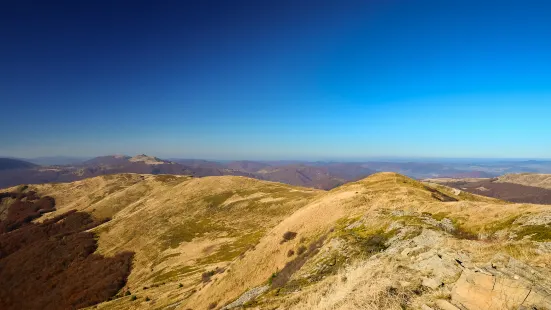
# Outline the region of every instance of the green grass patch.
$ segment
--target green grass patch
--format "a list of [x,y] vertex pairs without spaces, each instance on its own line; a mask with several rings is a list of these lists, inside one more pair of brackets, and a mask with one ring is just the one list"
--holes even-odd
[[207,204],[208,209],[209,208],[216,208],[220,206],[222,204],[228,199],[234,195],[234,192],[225,192],[214,195],[211,195],[204,198],[203,199]]
[[533,241],[547,241],[551,240],[551,225],[536,225],[522,226],[515,232],[517,235],[517,240],[520,240],[529,235],[529,239]]
[[489,233],[495,233],[498,231],[506,229],[510,229],[519,226],[513,223],[522,215],[514,215],[516,216],[511,216],[506,219],[502,221],[496,222],[494,222],[484,227],[484,230]]
[[152,280],[154,283],[165,282],[172,280],[180,276],[185,275],[191,274],[197,272],[199,268],[191,266],[184,266],[179,268],[165,272],[164,270],[159,271],[152,274]]
[[431,217],[436,220],[439,221],[440,221],[447,217],[450,213],[448,212],[437,212],[439,213],[432,214]]
[[407,226],[425,226],[426,224],[422,219],[421,217],[412,215],[405,215],[401,216],[392,216],[391,218],[392,220],[397,222],[402,223]]
[[238,236],[236,240],[222,245],[216,252],[199,260],[198,263],[201,264],[209,264],[232,260],[240,255],[250,248],[255,246],[263,235],[264,234],[263,230],[254,232]]
[[179,246],[182,242],[191,242],[195,238],[203,237],[206,233],[213,232],[228,230],[228,229],[221,225],[215,223],[209,219],[205,218],[200,219],[192,219],[180,224],[172,226],[163,236],[162,244],[166,247],[175,248]]

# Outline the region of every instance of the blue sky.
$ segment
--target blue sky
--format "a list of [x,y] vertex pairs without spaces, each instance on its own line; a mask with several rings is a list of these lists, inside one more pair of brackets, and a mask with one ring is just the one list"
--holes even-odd
[[0,125],[0,155],[26,157],[58,155],[85,156],[146,153],[158,156],[221,159],[357,159],[375,157],[432,157],[551,158],[551,20],[551,3],[545,1],[455,1],[304,1],[186,1],[138,2],[96,1],[91,3],[27,1],[0,5],[0,102],[4,116]]

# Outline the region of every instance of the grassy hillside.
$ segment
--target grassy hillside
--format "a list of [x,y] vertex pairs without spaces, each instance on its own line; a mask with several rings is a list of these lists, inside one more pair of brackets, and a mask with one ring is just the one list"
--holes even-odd
[[[99,253],[109,256],[122,251],[135,251],[134,265],[126,286],[121,292],[131,294],[97,305],[104,309],[219,309],[227,305],[238,308],[283,309],[419,309],[424,306],[438,309],[444,303],[462,304],[466,309],[476,309],[479,304],[492,305],[496,309],[538,305],[548,306],[551,301],[544,293],[550,291],[549,272],[551,265],[551,206],[510,203],[455,190],[441,185],[426,185],[395,173],[378,173],[360,181],[346,184],[326,192],[240,177],[223,176],[195,179],[183,176],[125,174],[98,177],[72,183],[31,186],[34,191],[56,198],[58,210],[48,217],[72,209],[89,212],[96,218],[112,217],[110,221],[93,229],[98,235]],[[474,297],[466,293],[473,290],[483,292],[476,277],[483,275],[495,283],[518,281],[515,285],[495,285],[492,290]]]
[[513,183],[518,184],[529,186],[538,187],[549,189],[551,189],[551,174],[546,174],[524,173],[519,174],[510,174],[504,175],[498,178],[497,182]]
[[[99,235],[99,253],[109,255],[127,250],[135,252],[133,271],[129,277],[127,290],[155,298],[155,304],[162,306],[177,302],[203,282],[202,275],[216,269],[220,270],[255,245],[268,230],[322,192],[316,190],[292,187],[287,185],[233,176],[199,178],[195,179],[184,176],[123,174],[97,177],[71,183],[48,184],[32,186],[28,189],[56,198],[57,211],[44,216],[41,220],[50,218],[72,209],[88,212],[98,219],[109,218],[113,219],[93,230]],[[126,298],[108,303],[107,308],[119,307],[127,308]]]

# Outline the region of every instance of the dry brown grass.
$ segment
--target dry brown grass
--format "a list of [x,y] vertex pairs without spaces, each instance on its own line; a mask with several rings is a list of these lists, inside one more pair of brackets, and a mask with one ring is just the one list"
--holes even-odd
[[[332,228],[339,219],[363,217],[369,219],[369,215],[384,211],[401,210],[420,213],[424,212],[432,214],[444,213],[469,236],[479,235],[496,222],[526,212],[540,212],[550,208],[544,206],[506,203],[498,200],[474,195],[456,196],[457,202],[443,202],[433,198],[433,190],[427,190],[423,184],[393,173],[379,173],[360,181],[344,185],[318,197],[286,219],[265,235],[254,251],[249,252],[242,261],[233,262],[231,268],[236,271],[208,287],[203,291],[191,297],[187,305],[193,307],[203,304],[211,297],[224,304],[234,299],[248,289],[265,283],[272,273],[283,269],[289,260],[286,254],[290,249],[296,249],[300,244],[293,240],[280,245],[280,236],[287,231],[293,231],[310,240]],[[392,298],[384,299],[386,277],[381,275],[365,285],[365,292],[355,293],[361,300],[346,302],[342,309],[362,307],[376,309],[385,308],[391,309],[400,307],[401,303]],[[302,308],[322,307],[326,306],[300,303],[297,307]],[[443,188],[435,188],[447,195],[454,195]],[[389,271],[396,272],[393,265],[388,265]],[[313,296],[311,302],[319,300],[319,296]],[[384,224],[380,223],[368,224],[375,226]],[[488,253],[499,249],[488,249]],[[318,291],[319,285],[312,289]],[[466,240],[464,242],[477,242]],[[374,299],[378,302],[371,303]]]
[[[133,271],[129,278],[127,288],[134,292],[148,286],[147,294],[155,305],[159,307],[180,301],[201,287],[201,273],[225,267],[233,260],[238,260],[240,254],[245,253],[255,246],[263,234],[323,191],[299,188],[277,183],[260,181],[242,177],[210,177],[195,179],[184,176],[163,177],[151,175],[123,174],[97,177],[70,183],[35,185],[32,189],[55,198],[58,203],[58,210],[47,217],[51,217],[70,209],[89,212],[97,218],[113,217],[111,222],[101,225],[94,230],[98,235],[98,253],[110,256],[126,250],[135,252]],[[139,308],[147,305],[138,294],[138,299],[129,303],[128,298],[120,298],[98,306],[113,309]],[[215,273],[212,277],[213,283],[225,274]],[[180,282],[184,286],[177,291]]]
[[497,182],[501,182],[512,183],[529,186],[538,187],[549,189],[551,189],[551,174],[546,174],[524,173],[518,174],[509,174],[502,176],[497,179]]
[[[390,214],[393,210],[430,214],[439,219],[448,218],[463,231],[482,238],[510,219],[529,212],[535,214],[549,210],[548,206],[509,203],[475,195],[456,195],[447,187],[434,185],[428,190],[424,184],[394,173],[378,173],[360,181],[346,184],[327,192],[238,177],[211,177],[192,179],[187,177],[167,178],[129,174],[99,177],[67,184],[40,185],[32,188],[60,200],[60,213],[66,208],[75,208],[89,212],[98,217],[112,216],[112,221],[95,229],[99,236],[99,252],[108,255],[124,250],[136,251],[134,270],[130,276],[128,286],[133,292],[147,285],[148,304],[140,295],[133,303],[124,298],[100,305],[103,309],[123,309],[160,308],[171,305],[178,309],[204,309],[215,300],[220,308],[251,288],[267,284],[271,275],[281,271],[299,256],[307,256],[307,245],[319,239],[341,223],[361,218],[368,229],[378,231],[395,221]],[[329,275],[318,283],[304,287],[301,293],[275,297],[269,300],[287,308],[306,309],[400,309],[406,302],[415,309],[420,298],[409,298],[415,288],[403,288],[396,284],[401,277],[400,261],[371,259],[356,262],[335,274]],[[550,258],[534,255],[534,249],[523,241],[461,240],[449,235],[449,247],[470,252],[475,260],[483,261],[497,252],[505,252],[530,262],[547,263]],[[207,283],[202,283],[200,275],[217,267],[227,267],[227,272],[212,275]],[[435,191],[459,201],[443,202],[434,198]],[[280,243],[285,232],[295,232],[299,237]],[[308,263],[303,261],[295,270]],[[291,250],[296,254],[288,256]]]

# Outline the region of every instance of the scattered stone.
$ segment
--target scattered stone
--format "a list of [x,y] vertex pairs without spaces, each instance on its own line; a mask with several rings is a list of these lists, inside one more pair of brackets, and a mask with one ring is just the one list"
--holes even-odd
[[544,225],[551,224],[551,212],[547,212],[543,213],[543,212],[534,216],[534,215],[530,216],[526,216],[516,220],[515,223],[520,222],[521,222],[523,226],[540,225]]
[[421,306],[421,310],[434,310],[434,309],[430,307],[425,304],[422,304]]
[[424,216],[426,217],[422,217],[422,219],[425,223],[435,227],[437,227],[449,233],[453,232],[456,229],[451,220],[447,218],[445,218],[440,221],[437,220],[431,217],[430,217]]
[[243,306],[246,303],[254,299],[265,292],[269,289],[269,285],[264,285],[266,286],[262,286],[254,288],[248,291],[241,295],[238,299],[222,308],[222,310],[225,310]]
[[428,278],[424,277],[422,279],[422,285],[429,288],[434,290],[441,286],[443,284],[441,280],[432,278]]
[[417,262],[412,265],[412,268],[420,271],[424,273],[429,273],[435,276],[435,277],[443,280],[443,282],[448,283],[451,281],[455,281],[463,269],[455,260],[451,254],[445,253],[438,253],[434,250],[433,250],[423,253],[418,256]]
[[444,230],[447,232],[451,232],[455,231],[455,227],[450,219],[446,218],[445,218],[441,220],[439,226]]
[[396,222],[392,222],[385,231],[386,232],[390,232],[394,230],[401,229],[405,226],[402,223],[395,221]]
[[345,228],[345,230],[349,230],[359,227],[363,225],[363,222],[360,220],[357,221],[352,223]]
[[399,281],[400,286],[404,287],[408,287],[411,286],[411,282],[405,281]]
[[551,242],[537,242],[537,248],[536,250],[537,254],[544,255],[542,254],[547,254],[551,253]]
[[461,310],[446,300],[442,299],[438,299],[435,303],[437,307],[441,309],[442,310]]
[[404,249],[401,253],[401,255],[406,257],[411,255],[415,255],[422,251],[424,248],[425,247],[418,246],[413,248],[408,248]]
[[393,210],[392,212],[391,210],[391,215],[397,217],[406,216],[407,214],[408,213],[404,210]]

